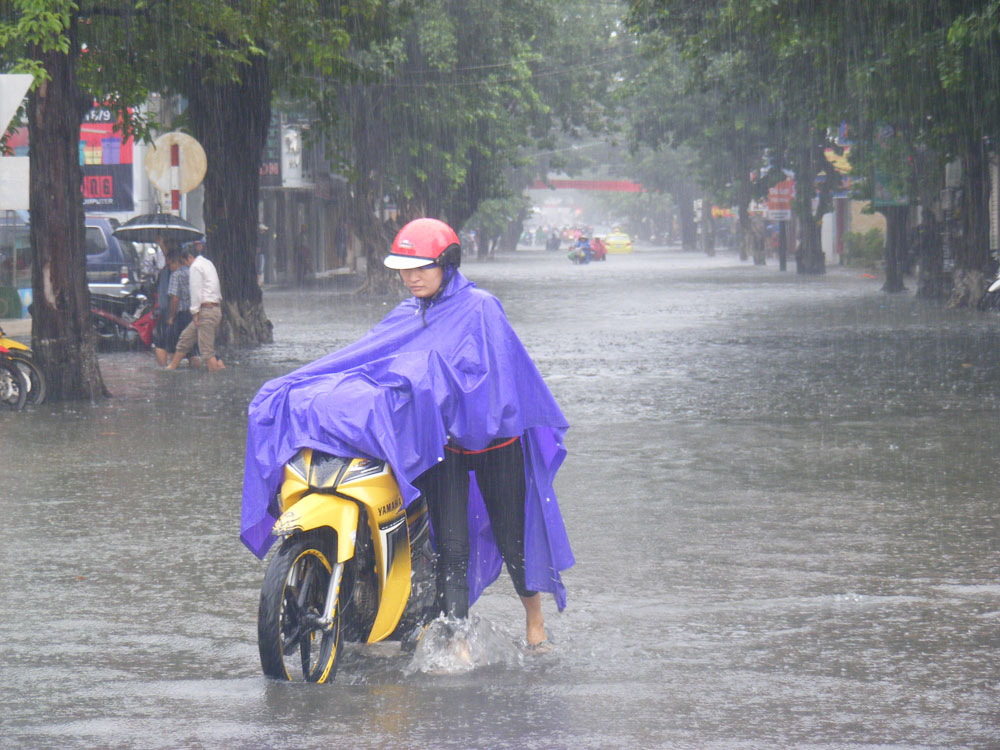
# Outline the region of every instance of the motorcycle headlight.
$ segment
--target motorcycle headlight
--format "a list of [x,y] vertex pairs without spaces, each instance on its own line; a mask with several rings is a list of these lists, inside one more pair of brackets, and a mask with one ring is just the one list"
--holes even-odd
[[309,483],[311,487],[318,488],[326,487],[330,485],[345,464],[344,459],[331,455],[313,451],[310,469],[310,476]]

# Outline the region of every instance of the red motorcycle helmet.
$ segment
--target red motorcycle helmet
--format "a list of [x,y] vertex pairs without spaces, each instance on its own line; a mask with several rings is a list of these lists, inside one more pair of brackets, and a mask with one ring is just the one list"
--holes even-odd
[[420,268],[434,265],[459,267],[461,257],[460,243],[457,235],[451,227],[442,221],[431,218],[420,218],[409,222],[400,229],[392,244],[390,253],[384,260],[385,267],[397,270]]

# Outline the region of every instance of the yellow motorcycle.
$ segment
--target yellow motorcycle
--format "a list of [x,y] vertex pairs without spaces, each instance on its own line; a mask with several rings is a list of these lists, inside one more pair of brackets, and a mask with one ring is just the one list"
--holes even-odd
[[0,345],[0,406],[19,411],[25,404],[27,392],[27,385],[22,373],[8,356],[7,349]]
[[418,631],[435,598],[434,563],[426,504],[421,497],[404,509],[398,486],[388,464],[375,460],[335,456],[303,448],[284,467],[283,481],[270,509],[278,519],[271,532],[282,541],[269,563],[262,586],[258,614],[258,643],[263,673],[275,679],[324,683],[336,675],[344,642],[372,643],[388,639],[400,640]]
[[42,372],[32,358],[32,353],[29,347],[7,336],[0,326],[0,349],[6,349],[6,358],[16,366],[23,376],[26,383],[26,404],[40,404],[44,402],[46,394],[46,382]]

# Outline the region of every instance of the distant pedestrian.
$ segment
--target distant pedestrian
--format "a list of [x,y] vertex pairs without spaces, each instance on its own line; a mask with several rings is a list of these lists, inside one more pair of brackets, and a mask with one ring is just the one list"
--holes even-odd
[[[164,338],[161,343],[171,356],[175,353],[181,332],[190,324],[192,317],[190,310],[190,273],[188,268],[180,262],[180,251],[172,251],[168,257],[167,262],[171,273],[168,287],[166,311],[167,324]],[[196,346],[186,355],[192,368],[197,368],[201,366],[201,361],[198,355],[198,348]]]
[[308,242],[307,227],[303,225],[295,248],[294,261],[295,279],[297,286],[303,286],[307,278],[311,272],[310,249]]
[[172,349],[168,350],[166,342],[168,335],[167,311],[171,271],[167,258],[172,253],[176,253],[179,259],[179,248],[175,245],[170,245],[164,237],[158,236],[156,242],[159,254],[164,256],[164,265],[158,272],[156,284],[156,295],[153,310],[153,317],[155,321],[152,333],[152,343],[155,359],[160,366],[168,365],[169,353]]
[[180,362],[193,348],[196,341],[208,371],[213,372],[225,368],[224,363],[215,355],[215,341],[217,330],[221,322],[221,288],[217,271],[213,263],[202,255],[196,257],[191,246],[185,246],[181,253],[181,263],[188,268],[190,280],[190,309],[192,320],[181,333],[168,369],[176,369]]
[[347,249],[347,231],[344,220],[337,223],[335,234],[335,243],[336,262],[338,267],[342,267],[346,265]]

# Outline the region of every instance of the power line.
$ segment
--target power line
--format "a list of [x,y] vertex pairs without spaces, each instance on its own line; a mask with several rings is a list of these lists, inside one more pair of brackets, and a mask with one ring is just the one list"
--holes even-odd
[[[609,57],[603,60],[587,63],[574,63],[561,68],[537,72],[530,72],[525,75],[498,79],[493,78],[465,81],[447,81],[443,80],[426,82],[394,80],[378,82],[371,85],[386,87],[417,88],[448,86],[481,86],[517,82],[527,80],[536,80],[560,76],[582,68],[588,70],[595,70],[610,64],[621,63],[636,56],[638,52],[632,51],[627,53]],[[436,71],[441,76],[451,75],[466,70],[474,70],[495,67],[507,67],[524,64],[522,61],[509,62],[463,68],[449,71]],[[407,76],[426,73],[429,71],[420,71],[416,72],[402,71],[400,75]]]

